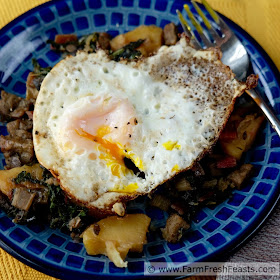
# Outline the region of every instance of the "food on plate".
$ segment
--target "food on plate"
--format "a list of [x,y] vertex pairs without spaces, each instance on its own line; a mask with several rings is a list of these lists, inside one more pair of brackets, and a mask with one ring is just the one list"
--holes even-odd
[[56,51],[63,53],[73,54],[77,52],[78,50],[82,50],[88,52],[88,53],[93,52],[100,48],[106,50],[110,48],[110,36],[108,33],[102,32],[94,32],[93,34],[85,35],[78,39],[77,35],[71,34],[58,34],[55,36],[55,40],[48,40],[47,43],[51,44],[51,48]]
[[190,226],[179,214],[173,213],[167,219],[165,228],[162,229],[162,235],[164,239],[171,243],[175,243],[179,241],[182,238],[184,231],[190,228]]
[[175,46],[163,47],[154,55],[136,62],[123,61],[118,63],[111,60],[103,50],[90,54],[83,52],[60,61],[47,75],[43,81],[36,102],[33,118],[33,139],[36,156],[39,162],[59,180],[62,188],[71,198],[89,208],[98,215],[107,215],[114,212],[113,204],[134,199],[139,195],[147,194],[177,174],[188,169],[215,144],[233,108],[235,100],[248,86],[235,80],[232,72],[219,59],[219,53],[213,50],[198,51],[187,45],[187,40],[183,37]]
[[143,44],[136,49],[139,50],[143,56],[147,56],[156,52],[162,46],[163,38],[163,30],[159,27],[158,27],[154,25],[147,26],[143,25],[138,27],[133,30],[123,34],[121,34],[117,36],[110,41],[110,45],[112,50],[115,51],[120,49],[131,42],[133,42],[137,41],[141,39],[144,40]]
[[[33,67],[33,71],[29,73],[27,78],[26,85],[26,100],[29,100],[34,104],[39,92],[42,81],[51,69],[51,67],[42,68],[35,58],[32,61]],[[28,118],[32,119],[33,115]]]
[[172,22],[170,23],[165,25],[163,32],[164,44],[168,46],[177,44],[178,38],[178,33],[177,26],[173,23]]
[[150,201],[150,206],[158,208],[170,214],[167,220],[165,227],[161,229],[163,238],[169,242],[174,243],[179,242],[183,235],[188,229],[198,210],[206,206],[211,206],[216,205],[221,202],[230,197],[233,189],[240,189],[244,182],[253,174],[253,165],[249,164],[244,164],[239,167],[238,166],[226,165],[218,167],[218,164],[226,158],[221,155],[215,153],[206,157],[199,163],[190,170],[181,174],[172,180],[164,184],[152,197]]
[[143,245],[147,243],[146,235],[151,220],[146,214],[128,214],[123,217],[112,216],[101,220],[87,228],[82,235],[84,245],[88,254],[93,255],[102,254],[108,256],[111,261],[118,267],[126,267],[128,263],[124,261],[129,251],[134,252],[142,252],[143,248]]
[[[0,170],[0,188],[1,192],[11,199],[13,198],[13,193],[16,188],[17,190],[17,185],[16,180],[13,180],[22,172],[29,173],[32,177],[37,179],[38,180],[42,180],[43,178],[43,170],[40,166],[39,164],[35,164],[32,166],[24,165],[20,167],[16,167],[8,170]],[[39,188],[41,187],[35,184],[37,183],[28,182],[26,181],[22,184],[28,189],[34,188],[33,189]]]
[[[97,32],[79,38],[72,34],[56,35],[55,39],[49,41],[52,50],[68,56],[53,67],[43,67],[33,59],[34,70],[28,74],[26,100],[2,90],[0,104],[1,121],[9,121],[7,125],[8,135],[0,135],[0,146],[6,161],[5,170],[0,171],[0,204],[17,223],[46,222],[51,226],[71,233],[72,239],[82,239],[89,254],[105,254],[119,267],[126,266],[125,258],[129,250],[141,252],[146,240],[150,218],[143,214],[126,214],[126,203],[140,196],[148,194],[144,207],[158,207],[170,215],[164,228],[151,228],[150,231],[157,231],[169,242],[178,242],[189,228],[196,212],[203,207],[217,204],[230,196],[232,189],[241,187],[245,180],[251,176],[254,167],[250,164],[242,164],[242,153],[250,148],[264,119],[253,105],[245,106],[239,103],[228,121],[236,100],[245,89],[256,85],[257,79],[254,75],[245,83],[238,82],[229,68],[220,62],[221,53],[218,49],[196,50],[189,45],[189,39],[183,35],[179,41],[176,27],[172,22],[162,29],[155,26],[141,26],[132,31],[111,39],[109,33]],[[101,220],[108,215],[116,215]]]
[[[4,155],[6,160],[6,164],[5,168],[8,169],[15,167],[18,167],[23,165],[32,163],[35,158],[35,155],[33,147],[32,134],[32,121],[28,119],[22,119],[20,117],[12,121],[7,124],[7,130],[10,135],[0,135],[0,143],[1,149]],[[12,99],[17,96],[9,94],[11,100]],[[26,111],[26,116],[28,113],[32,114],[32,111]],[[2,101],[6,99],[5,98],[0,100]],[[4,92],[2,90],[2,97]]]
[[235,158],[240,161],[243,153],[247,151],[252,145],[256,137],[256,135],[263,122],[265,118],[263,115],[260,116],[256,114],[251,114],[244,117],[241,110],[237,110],[230,118],[228,122],[226,127],[221,134],[219,142],[224,153]]
[[51,228],[58,228],[66,232],[70,231],[72,237],[78,240],[79,236],[88,225],[93,222],[93,218],[87,215],[88,210],[73,203],[65,196],[61,189],[57,180],[44,168],[37,163],[33,164],[0,171],[0,206],[6,211],[8,215],[12,217],[15,223],[48,223]]

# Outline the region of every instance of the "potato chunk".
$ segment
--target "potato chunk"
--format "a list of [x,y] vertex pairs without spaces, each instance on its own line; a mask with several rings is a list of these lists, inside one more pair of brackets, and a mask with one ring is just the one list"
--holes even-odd
[[144,39],[145,40],[141,46],[137,49],[142,53],[143,56],[147,56],[155,52],[161,47],[163,40],[163,31],[161,28],[154,25],[147,26],[143,25],[142,25],[129,32],[117,36],[111,40],[110,44],[113,51],[117,50],[130,43],[130,42],[134,42],[140,39]]
[[[236,131],[236,135],[231,138],[233,139],[228,139],[222,134],[219,140],[221,147],[225,154],[232,156],[238,160],[240,160],[242,154],[250,149],[264,120],[264,116],[257,117],[254,115],[247,115],[238,125]],[[229,121],[227,125],[231,123],[233,118],[237,118],[234,115]],[[225,134],[229,134],[228,130]]]
[[151,219],[144,214],[129,214],[121,218],[116,216],[113,216],[105,218],[87,228],[82,235],[84,244],[87,252],[90,255],[102,254],[108,256],[111,261],[118,267],[127,267],[127,262],[123,262],[129,250],[135,252],[141,252],[143,249],[143,245],[147,242],[146,235]]
[[[29,166],[25,165],[21,167],[11,168],[13,169],[7,170],[0,170],[0,191],[11,199],[13,190],[19,186],[14,182],[13,183],[13,179],[17,177],[17,175],[23,171],[25,171],[31,174],[33,178],[40,180],[42,179],[43,171],[39,164],[34,164],[33,166]],[[29,187],[33,187],[34,184],[30,182],[23,182],[22,185],[24,185],[28,188]]]

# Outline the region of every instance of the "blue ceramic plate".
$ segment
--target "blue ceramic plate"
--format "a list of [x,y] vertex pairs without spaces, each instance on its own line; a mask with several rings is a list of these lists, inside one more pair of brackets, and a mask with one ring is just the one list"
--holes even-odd
[[[223,255],[244,242],[261,225],[272,209],[279,197],[280,157],[280,140],[270,126],[266,125],[259,135],[254,149],[247,153],[246,161],[255,164],[256,173],[245,188],[239,191],[235,191],[233,197],[214,208],[206,208],[198,213],[192,225],[192,229],[179,244],[168,244],[159,235],[148,233],[148,243],[144,248],[143,254],[128,257],[129,264],[126,269],[117,268],[104,256],[88,256],[83,245],[74,243],[70,237],[57,230],[52,230],[45,226],[23,226],[14,224],[4,213],[0,211],[0,246],[23,262],[45,273],[59,278],[78,279],[121,277],[121,278],[142,277],[144,270],[144,262],[179,262],[183,264],[187,262],[208,261],[214,259],[223,261]],[[105,31],[114,36],[143,24],[155,24],[162,27],[170,21],[177,23],[176,9],[182,10],[183,1],[159,0],[60,0],[47,3],[29,11],[9,24],[0,31],[0,75],[1,87],[8,92],[15,93],[21,96],[25,96],[25,82],[28,74],[32,69],[31,59],[36,57],[43,66],[56,64],[61,56],[50,50],[50,46],[45,43],[47,39],[54,39],[56,34],[65,33],[75,33],[80,36],[97,31]],[[279,73],[274,65],[267,55],[249,35],[235,24],[225,19],[244,44],[250,55],[253,69],[260,77],[259,90],[270,103],[278,115],[280,108],[280,92]],[[151,217],[154,226],[163,226],[166,215],[162,212],[149,209],[143,210],[143,200],[130,203],[132,209],[141,209]],[[7,134],[5,124],[1,124],[1,134]],[[4,163],[3,155],[1,155],[1,168]]]

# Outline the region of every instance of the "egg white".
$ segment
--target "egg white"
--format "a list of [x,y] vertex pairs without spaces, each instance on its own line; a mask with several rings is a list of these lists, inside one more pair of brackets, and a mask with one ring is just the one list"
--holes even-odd
[[[145,194],[180,172],[188,169],[215,143],[233,107],[235,100],[247,87],[237,81],[230,70],[220,62],[218,52],[213,50],[198,51],[187,45],[186,41],[183,37],[177,45],[170,47],[162,47],[156,55],[136,62],[114,62],[101,50],[93,54],[79,53],[74,57],[68,57],[57,64],[46,77],[43,82],[37,99],[34,114],[34,127],[33,131],[35,152],[40,163],[54,173],[59,179],[62,187],[71,197],[87,206],[97,210],[111,212],[113,204],[119,201],[132,199],[140,194]],[[129,158],[138,169],[139,173],[129,170],[124,162],[124,158]]]

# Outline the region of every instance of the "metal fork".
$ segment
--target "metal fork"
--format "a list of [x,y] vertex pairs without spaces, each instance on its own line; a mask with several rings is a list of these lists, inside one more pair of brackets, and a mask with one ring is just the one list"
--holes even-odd
[[[183,6],[192,24],[193,28],[187,22],[179,10],[176,11],[181,24],[187,36],[191,37],[191,41],[196,49],[215,47],[219,47],[223,53],[222,62],[230,67],[238,80],[242,80],[246,78],[250,63],[249,57],[247,51],[241,42],[222,19],[211,7],[205,0],[201,1],[205,8],[213,19],[215,23],[211,24],[204,13],[197,4],[197,3],[191,0],[192,3],[202,21],[203,21],[206,28],[202,27],[196,17],[191,11],[187,3]],[[279,136],[280,136],[280,122],[268,105],[265,102],[256,90],[251,89],[246,91],[249,96],[253,99],[263,112],[266,117]],[[217,31],[218,29],[221,34],[220,35]]]

